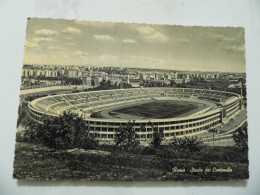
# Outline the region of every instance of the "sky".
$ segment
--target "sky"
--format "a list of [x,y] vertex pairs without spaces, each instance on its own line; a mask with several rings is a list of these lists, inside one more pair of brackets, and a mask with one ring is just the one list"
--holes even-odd
[[126,23],[94,22],[90,21],[29,18],[27,24],[24,58],[24,64],[69,65],[104,66],[110,66],[140,68],[162,69],[188,71],[204,71],[237,72],[245,72],[245,51],[244,28],[238,27],[210,27],[188,26],[162,25]]

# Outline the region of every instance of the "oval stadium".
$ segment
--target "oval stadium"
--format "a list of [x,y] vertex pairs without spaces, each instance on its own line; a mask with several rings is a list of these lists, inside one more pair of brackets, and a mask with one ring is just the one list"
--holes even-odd
[[153,133],[153,128],[157,127],[164,132],[165,143],[176,137],[193,136],[202,134],[223,124],[228,122],[230,118],[239,113],[242,107],[242,96],[235,93],[220,91],[202,89],[180,88],[136,88],[92,91],[76,93],[55,95],[39,98],[29,103],[29,111],[32,118],[41,123],[44,114],[51,117],[57,117],[66,112],[72,112],[81,115],[89,126],[91,133],[102,142],[109,143],[113,143],[117,129],[123,126],[126,126],[129,121],[135,120],[135,124],[134,128],[141,143],[146,144],[151,140]]

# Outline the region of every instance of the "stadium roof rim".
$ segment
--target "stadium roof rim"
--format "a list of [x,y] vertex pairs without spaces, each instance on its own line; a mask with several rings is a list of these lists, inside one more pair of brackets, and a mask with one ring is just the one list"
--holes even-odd
[[[67,94],[63,94],[48,96],[36,99],[29,103],[29,105],[30,109],[35,110],[41,113],[41,114],[45,114],[49,116],[53,116],[56,117],[60,115],[61,114],[53,114],[36,107],[35,104],[38,101],[46,99],[52,97],[56,97],[64,95],[71,95],[71,94],[75,95],[84,93],[86,94],[91,93],[89,94],[105,91],[106,92],[125,91],[141,89],[158,89],[162,90],[164,89],[185,90],[197,90],[212,91],[216,92],[229,94],[233,96],[233,97],[229,98],[229,104],[232,99],[232,102],[237,100],[240,96],[240,95],[234,93],[222,91],[204,89],[186,88],[179,88],[159,87],[161,88],[156,87],[152,87],[148,88],[139,88],[119,89],[107,90],[91,91],[75,93]],[[189,120],[196,119],[202,117],[211,115],[221,111],[221,109],[219,108],[215,108],[215,109],[199,115],[190,116],[182,117],[177,117],[162,119],[138,119],[134,120],[138,123],[139,122],[148,122],[146,121],[154,122],[152,121],[161,122],[166,122],[170,120],[172,121],[176,121]],[[87,121],[91,121],[114,122],[125,122],[130,120],[128,119],[115,119],[95,118],[85,118],[83,119]],[[237,97],[237,98],[234,98],[234,96]]]
[[[140,88],[135,88],[119,89],[102,90],[90,91],[88,91],[75,93],[71,93],[71,94],[75,94],[76,96],[76,94],[87,93],[95,93],[103,91],[107,92],[112,91],[110,92],[115,91],[122,91],[138,89],[156,89],[154,88],[161,89],[175,89],[179,90],[183,89],[192,90],[201,90],[217,92],[230,94],[235,96],[240,97],[240,95],[235,93],[223,91],[207,89],[191,88],[180,88],[164,87],[150,87],[142,88],[138,87]],[[46,97],[42,97],[32,101],[31,103],[41,99],[42,100],[46,98],[46,99],[49,98],[50,96],[44,96]],[[52,96],[51,97],[55,97],[63,95],[70,95],[68,94],[59,94],[55,95],[50,95]]]

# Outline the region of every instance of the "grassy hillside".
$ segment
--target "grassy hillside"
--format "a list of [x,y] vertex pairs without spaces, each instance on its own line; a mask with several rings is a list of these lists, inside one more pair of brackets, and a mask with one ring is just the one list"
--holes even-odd
[[[248,178],[248,164],[220,162],[215,162],[195,160],[168,158],[164,158],[153,155],[139,155],[126,153],[100,152],[86,152],[82,150],[78,151],[57,151],[39,145],[17,142],[15,151],[14,172],[14,178],[32,180],[80,180],[103,181],[124,181],[133,180],[137,181],[154,180],[220,180],[243,179]],[[213,167],[220,168],[228,168],[232,169],[232,172],[212,172]],[[199,168],[203,169],[203,172],[195,173],[190,172],[191,168],[196,168],[199,172]],[[179,169],[185,169],[185,172],[175,172],[172,170],[175,166]],[[211,169],[211,172],[205,172],[205,168]]]

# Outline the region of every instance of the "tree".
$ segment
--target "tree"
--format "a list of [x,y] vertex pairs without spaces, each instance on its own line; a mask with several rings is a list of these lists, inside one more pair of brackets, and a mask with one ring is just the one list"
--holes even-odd
[[69,78],[65,77],[64,80],[64,84],[67,85],[82,85],[83,83],[81,79],[79,78]]
[[28,120],[24,125],[26,128],[24,135],[25,139],[25,141],[27,141],[31,143],[40,143],[42,138],[39,132],[40,126],[41,128],[40,124],[39,124],[35,122],[31,121]]
[[93,79],[91,79],[91,80],[91,85],[94,89],[95,83]]
[[204,147],[204,146],[203,142],[196,137],[186,137],[186,136],[183,138],[174,138],[173,142],[172,143],[173,148],[177,150],[178,152],[182,152],[195,153],[200,152]]
[[175,80],[171,80],[170,86],[171,85],[173,87],[177,86],[176,85],[176,84]]
[[110,83],[103,81],[101,81],[100,84],[100,89],[102,90],[106,90],[110,88]]
[[159,147],[164,139],[164,133],[163,129],[160,129],[157,127],[152,126],[153,133],[153,137],[151,142],[150,145],[155,148],[155,149]]
[[132,85],[128,83],[124,83],[123,86],[123,88],[132,88]]
[[121,147],[121,149],[125,148],[128,152],[129,151],[133,150],[140,144],[138,140],[136,140],[137,134],[135,131],[134,127],[135,125],[135,121],[131,122],[131,120],[130,119],[125,127],[123,127],[121,126],[120,128],[116,130],[115,145],[116,146],[120,145]]
[[82,116],[77,116],[79,115],[69,112],[64,114],[57,117],[43,117],[43,124],[34,123],[30,123],[28,126],[29,129],[28,132],[31,142],[40,143],[51,148],[58,149],[80,148],[87,149],[93,149],[97,146],[98,142],[94,137],[89,134],[90,130],[89,127],[83,119]]
[[242,127],[238,128],[235,132],[234,130],[233,137],[234,142],[235,140],[235,145],[242,150],[243,154],[243,155],[247,155],[248,149],[248,138],[247,127]]
[[24,110],[25,108],[23,107],[26,107],[22,105],[24,104],[20,104],[18,110],[18,114],[17,125],[17,129],[19,125],[22,124],[23,121],[26,116],[26,114]]

